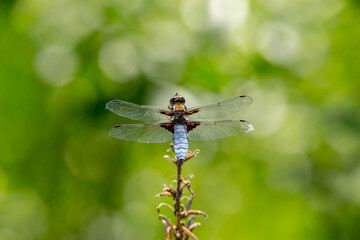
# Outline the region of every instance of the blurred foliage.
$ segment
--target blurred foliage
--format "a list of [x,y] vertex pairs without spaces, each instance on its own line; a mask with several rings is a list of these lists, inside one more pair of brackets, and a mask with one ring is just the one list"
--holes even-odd
[[0,5],[0,127],[0,239],[14,240],[51,239],[71,240],[120,239],[163,239],[162,224],[157,218],[156,205],[162,200],[153,198],[161,189],[161,184],[170,182],[175,176],[175,168],[163,156],[169,144],[142,144],[111,139],[107,134],[108,129],[119,123],[133,123],[104,110],[105,103],[114,98],[141,104],[167,106],[169,98],[177,91],[187,99],[187,106],[209,103],[243,94],[252,96],[255,103],[235,117],[250,121],[256,128],[252,133],[212,142],[190,142],[190,149],[200,148],[201,154],[186,165],[184,171],[195,175],[192,185],[197,195],[193,207],[206,211],[210,218],[194,232],[201,239],[236,239],[257,240],[286,239],[347,240],[360,239],[360,133],[360,70],[358,60],[360,53],[359,2],[354,0],[287,1],[283,0],[132,0],[19,0],[9,1],[1,0]]

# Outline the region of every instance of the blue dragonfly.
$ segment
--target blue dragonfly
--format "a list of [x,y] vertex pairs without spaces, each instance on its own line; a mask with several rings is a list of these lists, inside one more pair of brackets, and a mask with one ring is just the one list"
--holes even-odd
[[140,105],[120,100],[112,100],[106,104],[106,108],[116,114],[130,119],[142,121],[157,121],[156,123],[136,124],[123,124],[115,126],[109,131],[109,135],[119,139],[147,143],[160,143],[173,141],[172,147],[175,153],[177,160],[182,164],[188,157],[189,139],[201,141],[214,140],[237,135],[242,133],[246,133],[254,129],[251,123],[244,120],[232,120],[204,121],[201,119],[207,119],[220,118],[240,111],[250,105],[253,101],[251,97],[244,95],[239,96],[215,103],[206,105],[189,108],[185,107],[185,99],[176,93],[170,100],[170,104],[168,108]]

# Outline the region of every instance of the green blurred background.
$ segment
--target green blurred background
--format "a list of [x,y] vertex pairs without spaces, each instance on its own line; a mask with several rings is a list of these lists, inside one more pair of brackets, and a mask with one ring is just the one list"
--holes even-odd
[[244,94],[252,96],[255,103],[233,118],[249,120],[255,126],[255,132],[211,142],[190,142],[190,149],[201,149],[200,155],[185,165],[184,174],[195,174],[192,185],[196,195],[193,207],[205,211],[210,219],[196,218],[204,224],[193,232],[201,239],[291,240],[360,240],[360,63],[360,3],[355,0],[295,0],[131,0],[0,0],[0,239],[13,240],[59,239],[64,240],[101,240],[164,239],[162,225],[157,216],[156,207],[163,200],[154,197],[161,189],[161,184],[168,184],[176,177],[174,165],[162,157],[169,144],[143,144],[113,139],[106,134],[115,124],[135,122],[105,111],[105,103],[112,99],[120,99],[140,104],[167,106],[171,96],[178,92],[187,99],[187,106],[209,103]]

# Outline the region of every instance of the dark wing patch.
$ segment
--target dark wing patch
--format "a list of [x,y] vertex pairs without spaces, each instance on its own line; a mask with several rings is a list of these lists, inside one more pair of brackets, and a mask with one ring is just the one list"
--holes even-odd
[[202,123],[198,122],[188,122],[186,123],[187,127],[187,132],[189,132],[194,129]]
[[200,111],[199,109],[193,109],[190,111],[186,111],[185,114],[187,115],[191,115]]
[[171,116],[174,114],[170,112],[165,110],[159,110],[159,113],[167,116]]
[[174,133],[174,124],[172,123],[163,123],[159,124],[159,126],[171,132],[172,133]]

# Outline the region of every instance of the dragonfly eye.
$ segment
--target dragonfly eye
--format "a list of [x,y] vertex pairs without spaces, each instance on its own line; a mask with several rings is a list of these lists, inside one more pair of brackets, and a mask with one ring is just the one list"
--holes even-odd
[[173,105],[176,103],[179,103],[184,104],[185,102],[185,100],[182,96],[176,95],[170,99],[170,104]]

